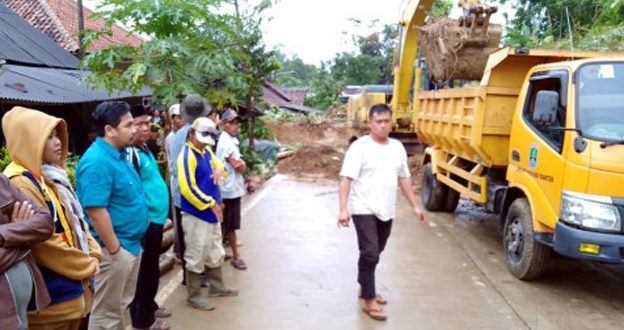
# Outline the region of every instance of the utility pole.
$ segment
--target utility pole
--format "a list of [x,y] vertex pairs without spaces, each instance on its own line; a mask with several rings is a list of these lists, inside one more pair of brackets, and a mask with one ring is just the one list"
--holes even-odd
[[83,7],[82,0],[77,0],[77,7],[78,29],[78,44],[79,42],[78,58],[82,59],[83,58],[85,54],[85,50],[83,48],[83,42],[84,24],[84,20]]

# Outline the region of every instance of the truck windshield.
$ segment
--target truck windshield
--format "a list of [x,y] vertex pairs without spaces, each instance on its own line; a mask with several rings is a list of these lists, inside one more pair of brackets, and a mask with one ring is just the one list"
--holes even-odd
[[586,137],[602,141],[619,141],[624,140],[624,63],[593,63],[582,66],[578,71],[577,80],[578,101],[577,106],[578,112],[577,125]]

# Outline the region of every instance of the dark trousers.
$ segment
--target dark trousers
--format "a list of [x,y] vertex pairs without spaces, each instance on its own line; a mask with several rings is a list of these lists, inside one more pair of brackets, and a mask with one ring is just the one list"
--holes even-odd
[[361,287],[361,296],[365,299],[372,299],[376,297],[375,280],[375,270],[381,254],[385,247],[391,231],[392,224],[392,220],[388,221],[382,221],[373,215],[352,215],[353,222],[355,226],[358,239],[358,245],[360,253],[358,263],[358,281]]
[[130,314],[132,321],[132,325],[137,328],[149,328],[155,321],[154,313],[159,307],[155,300],[159,284],[159,259],[162,242],[163,232],[163,225],[150,223],[143,239],[142,244],[144,250],[141,259],[135,295],[133,300],[130,304]]
[[185,249],[185,245],[184,232],[182,224],[182,217],[181,210],[178,206],[173,206],[174,210],[174,215],[175,237],[174,241],[176,245],[174,247],[174,251],[177,257],[180,258],[183,271],[183,283],[185,286],[186,280],[186,269],[184,257]]
[[183,229],[182,228],[181,209],[172,204],[171,205],[170,217],[173,221],[174,225],[174,234],[175,232],[174,241],[174,252],[176,256],[182,259],[184,255],[185,246]]

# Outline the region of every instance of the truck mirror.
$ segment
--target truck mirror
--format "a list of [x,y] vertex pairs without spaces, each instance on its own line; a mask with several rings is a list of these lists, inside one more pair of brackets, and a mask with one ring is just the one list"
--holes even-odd
[[533,121],[536,123],[548,126],[554,124],[556,120],[557,109],[559,104],[559,94],[554,91],[542,90],[544,91],[538,91],[536,99],[535,108],[533,114]]

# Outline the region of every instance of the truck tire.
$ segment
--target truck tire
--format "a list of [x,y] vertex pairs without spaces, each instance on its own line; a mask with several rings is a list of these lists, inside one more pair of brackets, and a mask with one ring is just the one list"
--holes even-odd
[[503,240],[506,257],[506,263],[509,271],[517,278],[521,280],[530,280],[538,278],[545,271],[552,252],[550,248],[539,243],[534,238],[534,231],[531,210],[528,202],[526,198],[518,198],[512,202],[507,214],[503,231]]
[[447,187],[448,192],[443,206],[442,209],[445,212],[454,213],[457,206],[459,202],[460,197],[460,193],[449,187]]
[[448,191],[448,187],[443,184],[436,179],[435,175],[432,171],[431,163],[427,163],[424,167],[423,172],[423,177],[421,187],[421,197],[423,206],[429,211],[439,211],[443,208]]

